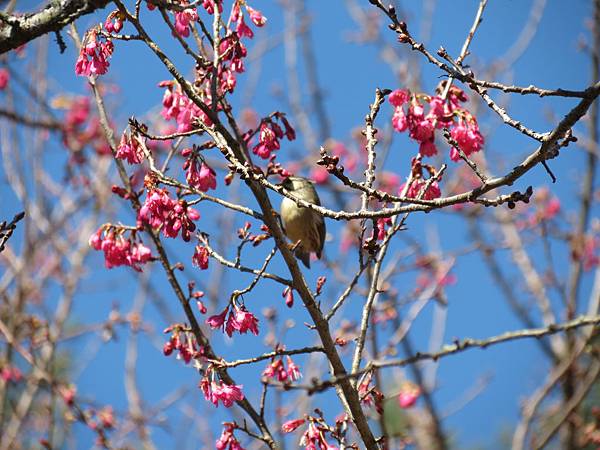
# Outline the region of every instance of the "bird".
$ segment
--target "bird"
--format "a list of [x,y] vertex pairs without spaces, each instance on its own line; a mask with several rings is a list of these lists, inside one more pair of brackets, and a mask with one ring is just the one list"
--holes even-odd
[[[321,259],[326,233],[325,222],[323,216],[313,209],[300,206],[293,200],[284,196],[281,203],[280,214],[284,232],[295,246],[295,256],[310,270],[310,254],[315,253],[317,258]],[[305,178],[297,176],[288,176],[281,184],[285,189],[295,196],[305,201],[319,206],[321,205],[319,197],[312,182]]]

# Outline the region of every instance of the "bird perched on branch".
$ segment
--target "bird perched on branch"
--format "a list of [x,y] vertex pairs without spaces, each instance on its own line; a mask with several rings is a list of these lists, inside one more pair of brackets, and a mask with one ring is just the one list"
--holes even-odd
[[[292,199],[284,197],[281,203],[280,214],[285,233],[295,247],[295,255],[306,267],[310,269],[310,253],[315,253],[317,258],[321,258],[325,239],[326,231],[324,219],[322,215],[311,208],[298,206]],[[305,178],[291,175],[280,184],[293,195],[307,202],[321,206],[320,200],[312,182]]]

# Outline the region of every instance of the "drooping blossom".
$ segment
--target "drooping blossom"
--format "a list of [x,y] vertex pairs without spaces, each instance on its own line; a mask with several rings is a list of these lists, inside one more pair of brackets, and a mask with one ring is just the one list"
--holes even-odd
[[213,329],[221,328],[230,338],[235,331],[236,331],[243,335],[249,331],[255,335],[259,334],[258,325],[258,319],[252,313],[248,311],[244,305],[238,305],[234,303],[228,306],[219,314],[211,316],[205,322]]
[[202,270],[208,269],[209,263],[209,252],[207,248],[201,245],[196,245],[195,250],[192,260],[193,265],[200,268]]
[[190,33],[190,23],[193,22],[198,21],[198,14],[196,8],[186,8],[182,11],[175,11],[175,22],[174,26],[176,31],[180,36],[184,37],[188,37]]
[[261,12],[250,7],[246,5],[246,10],[248,11],[250,18],[255,25],[259,27],[263,27],[267,20]]
[[385,238],[386,234],[386,228],[392,225],[392,220],[389,216],[385,218],[381,218],[377,219],[376,223],[377,233],[377,240],[382,240]]
[[[421,156],[434,156],[439,152],[435,140],[435,129],[449,128],[452,137],[467,156],[483,148],[484,140],[479,130],[476,119],[460,104],[467,101],[467,97],[461,89],[452,86],[444,99],[441,94],[445,86],[445,80],[436,90],[438,95],[414,94],[407,90],[395,90],[388,96],[388,100],[394,108],[394,113],[392,117],[392,126],[399,132],[408,131],[409,137],[419,143],[419,152]],[[450,158],[457,162],[460,158],[459,152],[454,148],[450,146]],[[424,111],[428,106],[428,112]]]
[[10,74],[6,68],[0,68],[0,90],[4,90],[7,86],[10,78]]
[[371,382],[372,378],[372,372],[370,372],[360,381],[358,388],[358,392],[361,403],[368,407],[374,406],[379,414],[383,414],[383,403],[384,397],[382,393],[378,391],[375,387],[370,387]]
[[186,180],[190,186],[195,188],[206,193],[209,189],[216,189],[216,174],[214,170],[203,161],[199,160],[196,152],[192,149],[184,149],[181,154],[188,157],[187,158],[184,163],[183,168],[186,172]]
[[[212,126],[212,122],[206,114],[190,99],[183,93],[180,86],[173,81],[164,81],[159,83],[159,87],[163,87],[167,88],[163,96],[161,114],[165,120],[175,120],[177,124],[176,132],[188,132],[198,127],[193,123],[197,121],[204,123],[207,126]],[[210,104],[210,97],[206,96],[205,100],[206,104]]]
[[282,431],[285,433],[289,433],[294,431],[299,427],[305,423],[307,421],[304,419],[294,419],[286,421],[282,425]]
[[222,2],[222,0],[202,0],[202,5],[210,15],[214,14],[215,6],[215,4],[218,8],[219,13],[222,13],[223,9]]
[[326,427],[315,420],[311,420],[307,429],[300,440],[300,445],[304,445],[306,450],[336,450],[339,448],[328,443],[325,437],[325,433],[329,431]]
[[142,265],[153,259],[150,249],[141,242],[137,242],[131,237],[126,239],[122,232],[116,231],[112,228],[107,231],[101,226],[89,239],[89,245],[96,250],[103,250],[105,258],[105,266],[109,269],[124,265],[132,267],[135,271],[142,272],[141,265]]
[[231,407],[235,402],[243,400],[244,396],[242,391],[243,385],[229,385],[221,381],[218,383],[214,381],[209,381],[207,376],[200,381],[200,387],[204,394],[206,400],[209,401],[218,407],[219,401],[226,407]]
[[184,241],[189,241],[192,233],[197,228],[193,221],[200,219],[199,212],[188,206],[184,200],[175,200],[170,198],[167,189],[153,189],[148,193],[144,203],[140,209],[138,215],[138,221],[141,223],[146,223],[155,229],[160,229],[166,237],[174,238],[178,236],[180,230]]
[[[427,181],[420,178],[418,179],[414,179],[406,191],[406,198],[420,198],[424,200],[433,200],[437,198],[441,197],[441,191],[439,185],[437,181],[433,181],[431,184]],[[406,183],[404,183],[399,187],[399,192],[403,192],[405,187]],[[429,186],[425,192],[421,192],[426,188],[427,184],[429,184]]]
[[289,308],[293,307],[294,301],[293,289],[288,286],[283,290],[282,295],[284,297],[286,306]]
[[283,356],[273,357],[272,360],[265,369],[262,374],[265,377],[274,379],[280,382],[297,381],[301,376],[299,368],[288,355],[286,359],[287,365],[286,369]]
[[110,64],[108,58],[113,54],[114,46],[111,39],[105,37],[100,34],[98,28],[93,28],[87,32],[83,40],[81,50],[75,66],[75,74],[82,76],[95,76],[105,74],[108,70]]
[[[458,125],[452,128],[451,133],[451,137],[455,140],[462,151],[468,156],[481,150],[484,143],[484,139],[479,130],[477,122],[472,116],[468,120],[460,119]],[[461,158],[459,152],[452,146],[450,153],[450,157],[453,161],[457,161]]]
[[104,23],[105,30],[111,33],[119,33],[123,26],[123,21],[125,20],[125,16],[119,10],[115,10],[108,15]]
[[135,134],[131,135],[125,132],[122,135],[119,145],[116,150],[115,155],[117,158],[126,160],[130,164],[140,164],[144,158],[144,153],[142,144],[140,141],[141,138]]
[[222,433],[218,440],[216,441],[215,446],[216,450],[245,450],[241,445],[234,435],[234,423],[223,423],[224,427]]

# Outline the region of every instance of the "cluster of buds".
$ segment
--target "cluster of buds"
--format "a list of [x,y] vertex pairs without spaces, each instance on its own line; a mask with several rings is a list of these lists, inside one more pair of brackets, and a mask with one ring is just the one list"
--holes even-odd
[[201,157],[197,147],[195,146],[191,148],[182,149],[182,156],[186,158],[182,169],[186,171],[186,180],[189,186],[200,191],[205,192],[211,189],[216,189],[216,173]]
[[[271,361],[262,374],[264,377],[271,378],[283,383],[296,381],[302,377],[298,366],[293,361],[290,356],[286,356],[287,370],[285,366],[283,355],[273,357]],[[280,349],[279,345],[276,350]],[[284,350],[284,347],[280,348]]]
[[[137,239],[137,234],[135,230],[129,230],[110,224],[105,224],[98,229],[89,239],[89,244],[94,250],[103,250],[105,259],[105,265],[108,269],[124,265],[132,267],[135,271],[142,272],[141,265],[142,265],[154,259],[149,248],[144,245],[141,241]],[[125,238],[125,233],[129,231],[129,236]]]
[[237,230],[238,238],[245,242],[251,242],[254,247],[256,247],[266,240],[271,237],[268,227],[264,224],[260,225],[260,229],[264,233],[256,234],[250,233],[250,229],[252,225],[250,222],[246,221],[243,227]]
[[[388,100],[394,107],[394,114],[392,120],[393,127],[399,132],[409,131],[409,137],[419,143],[419,153],[423,156],[432,156],[437,154],[438,150],[435,143],[435,129],[449,128],[451,137],[455,140],[462,151],[468,156],[473,153],[480,151],[484,144],[484,140],[481,134],[475,117],[460,104],[469,100],[463,91],[453,86],[449,89],[447,97],[443,98],[441,94],[445,87],[445,81],[438,86],[435,97],[424,94],[414,94],[407,90],[400,89],[394,91],[389,95]],[[460,154],[453,146],[450,151],[450,158],[454,161],[460,160]],[[427,104],[429,109],[426,115],[423,103]]]
[[234,331],[244,334],[250,331],[253,335],[258,335],[258,320],[255,315],[248,311],[244,304],[238,305],[235,299],[219,314],[215,315],[209,317],[206,322],[212,329],[216,329],[220,328],[223,331],[230,337],[233,335]]
[[104,26],[105,30],[110,33],[119,33],[123,27],[123,23],[126,18],[124,14],[118,10],[113,10],[107,17],[105,21]]
[[209,367],[206,372],[199,385],[207,401],[209,401],[218,407],[219,402],[229,409],[236,401],[241,401],[245,398],[242,391],[243,385],[230,385],[220,380],[217,382],[217,377],[216,373],[212,367]]
[[168,327],[164,330],[164,333],[171,333],[170,339],[163,345],[163,354],[167,356],[171,355],[175,350],[178,351],[177,359],[181,359],[188,365],[192,360],[197,361],[200,363],[204,361],[204,356],[205,350],[203,346],[198,344],[197,341],[190,328],[182,324],[175,324]]
[[[276,112],[269,117],[262,120],[258,132],[258,142],[252,149],[253,153],[264,159],[270,159],[272,153],[280,148],[280,140],[286,137],[290,142],[296,138],[295,130],[291,126],[283,113]],[[256,132],[250,131],[245,135],[248,142]],[[278,119],[284,127],[282,128],[277,122]]]
[[100,25],[89,30],[83,38],[80,53],[75,66],[75,74],[82,76],[95,76],[105,74],[108,70],[109,65],[108,58],[113,54],[114,46],[111,39],[101,34]]
[[186,200],[175,200],[170,198],[167,189],[152,188],[148,193],[144,203],[138,213],[138,225],[145,223],[156,229],[161,229],[165,237],[176,238],[181,230],[182,237],[184,241],[188,242],[191,237],[191,233],[195,231],[196,225],[192,222],[200,218],[198,211],[188,206]]

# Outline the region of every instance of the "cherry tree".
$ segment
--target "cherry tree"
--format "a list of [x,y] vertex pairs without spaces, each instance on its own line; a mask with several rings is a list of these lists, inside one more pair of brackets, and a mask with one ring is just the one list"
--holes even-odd
[[[310,34],[321,8],[289,0],[267,5],[247,0],[150,0],[126,1],[64,0],[27,12],[10,0],[0,14],[0,138],[4,182],[0,229],[0,342],[0,448],[122,448],[193,447],[225,449],[260,448],[452,448],[454,430],[445,418],[496,387],[482,372],[465,393],[454,388],[451,403],[440,398],[444,365],[460,368],[462,354],[484,359],[483,349],[534,344],[537,363],[546,369],[523,387],[528,397],[510,399],[520,415],[511,430],[510,448],[587,448],[600,443],[597,379],[600,375],[596,332],[600,319],[600,243],[596,184],[600,82],[600,0],[589,1],[589,23],[580,23],[579,51],[590,61],[587,85],[544,88],[534,79],[515,85],[508,74],[544,23],[545,0],[514,6],[519,17],[527,16],[520,36],[499,36],[513,46],[499,58],[474,51],[494,11],[486,0],[466,2],[470,26],[462,31],[445,23],[442,48],[430,46],[435,2],[425,2],[419,21],[403,5],[351,0],[329,8],[354,20],[353,46],[376,47],[394,78],[371,79],[370,101],[351,113],[358,127],[335,138],[333,121],[346,106],[329,104]],[[323,217],[327,227],[324,254],[304,268],[294,254],[302,243],[288,240],[279,209],[283,197]],[[460,296],[506,305],[517,327],[503,328],[492,312],[484,318],[471,311],[468,319],[486,331],[474,339],[466,321],[457,329],[450,324],[453,311],[463,311]],[[316,186],[321,202],[309,202],[283,181],[294,176],[306,177]],[[266,70],[286,78],[286,89],[261,92],[258,83]],[[138,88],[149,111],[123,111],[119,101]],[[120,81],[119,73],[136,70],[143,88]],[[51,76],[68,59],[69,83]],[[281,48],[283,61],[269,62],[272,48]],[[571,162],[577,161],[577,177],[569,179]],[[527,115],[514,98],[527,98]]]

